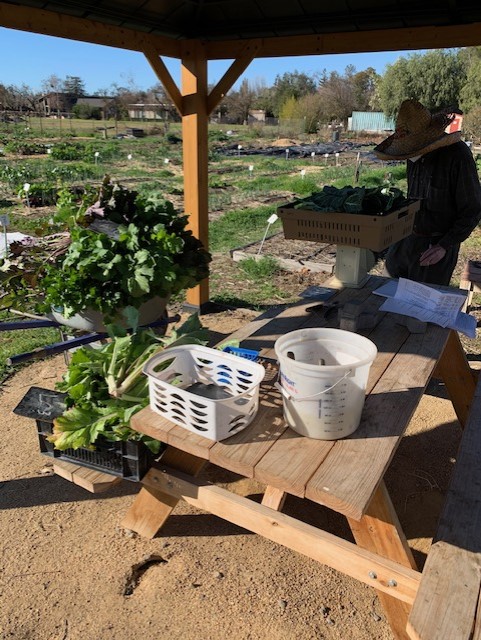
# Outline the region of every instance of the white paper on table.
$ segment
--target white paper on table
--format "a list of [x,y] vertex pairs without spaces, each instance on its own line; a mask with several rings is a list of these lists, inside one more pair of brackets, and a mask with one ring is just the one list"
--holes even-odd
[[431,286],[400,278],[398,282],[392,280],[373,292],[387,298],[380,308],[381,311],[387,311],[416,318],[424,322],[430,322],[459,331],[471,338],[476,338],[476,318],[460,311],[467,295],[461,291],[457,292],[449,292],[434,288]]

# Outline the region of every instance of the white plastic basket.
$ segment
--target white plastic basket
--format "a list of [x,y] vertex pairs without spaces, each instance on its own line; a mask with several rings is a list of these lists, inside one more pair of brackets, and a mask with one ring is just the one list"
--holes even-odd
[[259,404],[259,388],[265,374],[264,367],[258,363],[214,349],[198,345],[186,345],[167,349],[146,362],[142,370],[149,380],[150,406],[152,410],[178,425],[194,433],[216,441],[220,441],[233,435],[248,426],[257,413]]

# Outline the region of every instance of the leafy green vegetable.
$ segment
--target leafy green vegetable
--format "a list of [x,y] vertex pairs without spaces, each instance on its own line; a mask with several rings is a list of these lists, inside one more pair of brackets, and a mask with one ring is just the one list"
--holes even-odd
[[[180,291],[194,286],[208,275],[211,256],[186,227],[188,218],[177,213],[172,204],[156,193],[146,197],[113,183],[107,175],[100,190],[99,199],[91,206],[75,214],[77,223],[71,228],[71,245],[59,263],[47,266],[43,284],[45,291],[45,310],[52,306],[63,308],[62,314],[67,318],[79,311],[94,308],[112,319],[118,310],[130,306],[137,307],[156,296],[167,298]],[[93,231],[92,222],[110,224],[103,233],[100,225]]]
[[[80,311],[93,310],[103,313],[108,323],[113,320],[120,310],[130,306],[137,308],[154,297],[167,298],[195,285],[208,276],[211,257],[202,244],[187,228],[188,216],[178,214],[173,205],[157,192],[146,196],[124,188],[106,176],[96,196],[91,189],[85,189],[80,204],[67,189],[60,192],[54,222],[64,233],[39,238],[15,247],[18,252],[0,260],[0,308],[18,308],[24,311],[26,305],[41,313],[49,313],[54,306],[67,318]],[[57,246],[59,236],[62,241],[61,252]]]
[[152,356],[170,346],[185,344],[206,344],[208,332],[202,327],[197,314],[193,314],[178,328],[174,327],[168,336],[158,336],[150,329],[127,333],[117,327],[110,327],[113,333],[111,341],[97,349],[83,347],[73,353],[67,372],[56,388],[67,393],[67,411],[54,421],[54,433],[48,438],[59,449],[86,447],[95,449],[95,442],[100,435],[110,441],[131,439],[143,441],[155,454],[159,450],[160,442],[132,430],[129,426],[130,420],[135,413],[149,404],[148,378],[142,374],[143,365]]

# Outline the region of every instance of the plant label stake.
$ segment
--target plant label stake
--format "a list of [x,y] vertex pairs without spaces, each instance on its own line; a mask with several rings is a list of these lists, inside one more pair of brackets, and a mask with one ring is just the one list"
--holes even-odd
[[286,160],[288,160],[289,156],[289,149],[286,149],[285,152],[286,156]]
[[254,165],[249,165],[248,170],[249,168],[249,173],[251,179],[253,175]]
[[30,209],[30,205],[29,198],[28,194],[30,189],[30,185],[29,183],[25,183],[23,187],[24,191],[26,195],[26,199],[28,208]]
[[355,172],[355,183],[357,184],[359,180],[359,177],[362,163],[360,159],[360,152],[357,153]]
[[267,236],[268,231],[270,227],[270,225],[277,221],[278,217],[275,213],[268,218],[267,223],[268,223],[261,243],[258,251],[257,255],[260,255],[261,251],[262,251],[263,245]]
[[169,164],[170,160],[167,158],[164,159],[164,164],[167,164],[165,165]]
[[238,155],[240,158],[240,154],[242,147],[243,146],[239,144],[237,147],[238,151]]
[[98,151],[97,150],[94,154],[95,162],[96,166],[98,164],[98,160],[99,156],[100,155]]
[[132,154],[128,154],[127,158],[129,161],[132,160]]
[[315,157],[315,151],[312,151],[311,154],[311,158],[314,163]]
[[9,248],[7,234],[7,228],[9,225],[9,218],[8,214],[4,214],[0,215],[0,226],[2,226],[4,232],[5,250],[5,257],[7,257]]
[[303,168],[300,172],[302,180],[303,179],[305,178],[306,170],[304,169]]
[[325,163],[327,166],[329,154],[327,153],[324,154],[325,159]]
[[335,156],[336,158],[336,166],[339,166],[339,152],[336,152]]

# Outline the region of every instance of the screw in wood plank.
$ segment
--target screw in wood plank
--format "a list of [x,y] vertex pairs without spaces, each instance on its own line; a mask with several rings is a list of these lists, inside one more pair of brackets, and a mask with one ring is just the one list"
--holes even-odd
[[397,581],[394,579],[390,579],[387,583],[388,586],[391,587],[396,587],[397,585]]
[[371,579],[377,579],[377,575],[374,571],[370,571],[369,574],[368,574]]

